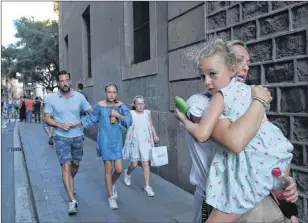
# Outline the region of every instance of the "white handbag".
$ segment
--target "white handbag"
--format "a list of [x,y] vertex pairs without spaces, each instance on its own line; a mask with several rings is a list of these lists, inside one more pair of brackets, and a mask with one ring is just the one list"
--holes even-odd
[[157,167],[169,164],[168,163],[168,155],[167,146],[158,146],[160,147],[155,147],[151,148],[150,156],[151,158],[151,166],[156,167]]

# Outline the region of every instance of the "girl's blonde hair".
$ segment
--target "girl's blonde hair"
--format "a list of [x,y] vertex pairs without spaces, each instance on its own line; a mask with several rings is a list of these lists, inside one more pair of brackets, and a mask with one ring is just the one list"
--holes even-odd
[[140,95],[136,95],[138,96],[135,96],[133,100],[133,104],[131,110],[136,110],[135,104],[138,99],[140,99],[144,100],[144,96]]
[[199,70],[200,71],[201,71],[200,62],[201,61],[205,59],[218,54],[218,55],[222,56],[224,60],[223,62],[229,67],[230,67],[237,64],[237,59],[235,54],[231,49],[230,44],[229,44],[221,39],[217,38],[215,39],[209,40],[208,42],[200,44],[197,46],[191,48],[187,54],[188,59],[193,60],[196,64]]

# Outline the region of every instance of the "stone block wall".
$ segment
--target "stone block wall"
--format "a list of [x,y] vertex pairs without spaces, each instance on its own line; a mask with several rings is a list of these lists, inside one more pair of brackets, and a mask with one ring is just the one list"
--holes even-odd
[[[67,69],[72,73],[74,85],[79,81],[85,82],[85,91],[89,96],[91,105],[104,98],[104,85],[110,81],[115,82],[120,88],[119,99],[127,104],[131,104],[134,96],[140,94],[146,96],[146,105],[152,112],[153,121],[161,140],[161,145],[168,145],[169,165],[159,168],[152,168],[152,171],[189,192],[193,192],[194,188],[189,181],[191,161],[185,138],[184,129],[174,117],[173,113],[174,107],[173,98],[178,95],[186,99],[193,94],[204,90],[204,86],[199,77],[198,72],[192,61],[187,59],[187,53],[199,44],[211,38],[216,35],[226,40],[237,39],[246,41],[251,58],[251,64],[249,74],[249,83],[254,84],[261,84],[269,88],[274,96],[268,116],[274,123],[278,125],[294,145],[294,158],[292,164],[292,175],[297,180],[300,197],[298,204],[300,211],[299,215],[302,222],[308,222],[308,91],[307,87],[308,83],[308,2],[303,2],[193,2],[150,2],[150,36],[151,60],[136,64],[132,64],[133,53],[131,28],[132,9],[130,2],[60,2],[60,18],[59,22],[60,64],[61,68]],[[91,15],[92,68],[94,76],[90,79],[85,78],[83,64],[83,50],[81,46],[84,40],[81,15],[90,4]],[[64,38],[68,34],[70,49],[66,53]],[[88,135],[96,139],[96,127],[87,131]]]

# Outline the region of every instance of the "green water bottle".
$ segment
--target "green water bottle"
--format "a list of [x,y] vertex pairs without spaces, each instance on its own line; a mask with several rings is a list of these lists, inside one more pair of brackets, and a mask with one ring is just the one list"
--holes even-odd
[[186,115],[188,110],[188,106],[185,100],[182,98],[178,96],[177,95],[174,99],[175,106],[184,114]]

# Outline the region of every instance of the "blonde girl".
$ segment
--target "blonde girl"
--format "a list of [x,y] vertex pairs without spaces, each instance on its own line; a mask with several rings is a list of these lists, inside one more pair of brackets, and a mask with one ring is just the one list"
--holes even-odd
[[153,190],[150,186],[150,168],[149,164],[150,156],[150,149],[154,147],[154,141],[158,142],[159,140],[152,122],[151,114],[150,110],[145,109],[145,101],[143,96],[138,95],[134,98],[133,103],[134,103],[133,110],[131,110],[131,114],[133,119],[133,125],[128,129],[125,142],[124,149],[123,148],[124,159],[127,159],[131,161],[130,165],[128,167],[124,172],[124,181],[127,186],[131,186],[131,174],[133,170],[137,167],[138,161],[142,162],[144,172],[144,176],[145,184],[144,191],[147,196],[153,197],[155,194]]

